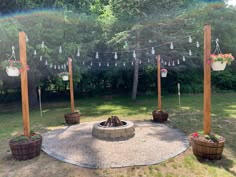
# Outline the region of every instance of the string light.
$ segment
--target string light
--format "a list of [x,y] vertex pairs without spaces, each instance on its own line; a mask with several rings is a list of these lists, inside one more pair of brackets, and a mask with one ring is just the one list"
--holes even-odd
[[123,64],[124,68],[126,65],[126,63],[124,61]]
[[170,47],[171,50],[174,49],[173,42],[171,42]]
[[133,65],[134,64],[132,60],[131,65]]
[[118,58],[117,53],[118,52],[115,52],[114,57],[116,60]]
[[45,62],[45,65],[48,65],[47,59]]
[[170,66],[170,62],[168,62],[168,66]]
[[142,64],[142,61],[140,60],[139,64]]
[[173,60],[172,66],[175,66],[175,62]]
[[107,63],[107,67],[109,67],[109,63]]
[[197,40],[196,42],[196,47],[199,48],[200,46],[199,42]]
[[52,68],[53,67],[51,62],[50,64],[50,68]]
[[85,65],[85,62],[83,60],[82,64]]
[[167,65],[167,62],[165,61],[164,65]]
[[93,66],[93,63],[91,61],[90,66]]
[[192,52],[193,51],[189,50],[189,56],[192,56]]
[[184,55],[182,59],[184,62],[186,60]]
[[117,63],[115,63],[115,67],[117,67]]
[[60,70],[60,65],[58,65],[58,69]]
[[99,57],[99,55],[97,51],[96,54],[95,58],[98,59]]
[[41,48],[44,48],[45,44],[44,46],[44,41],[42,41],[41,46]]
[[27,35],[26,36],[26,42],[29,42],[29,39]]
[[54,65],[54,69],[57,69],[56,65]]
[[99,67],[101,67],[101,62],[99,62]]
[[42,56],[40,56],[40,61],[42,61]]
[[155,54],[155,50],[153,46],[151,52],[151,54],[155,55],[153,54]]
[[59,54],[63,53],[62,52],[62,46],[60,46],[59,49]]
[[133,53],[133,57],[136,58],[136,53],[134,49]]
[[161,63],[163,63],[163,59],[162,58]]
[[190,35],[188,40],[190,44],[191,42],[192,44],[192,39]]
[[37,53],[35,49],[34,51],[34,55],[37,55]]
[[177,64],[180,64],[179,58],[177,61]]
[[77,57],[80,57],[80,51],[78,47],[77,52]]

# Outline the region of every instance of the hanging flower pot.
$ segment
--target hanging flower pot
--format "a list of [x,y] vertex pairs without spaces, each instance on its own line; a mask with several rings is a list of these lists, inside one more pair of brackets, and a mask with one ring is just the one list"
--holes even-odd
[[234,59],[235,58],[231,55],[233,54],[221,54],[215,55],[217,54],[212,54],[211,53],[210,58],[208,61],[211,65],[212,70],[215,71],[221,71],[225,69],[227,63],[228,65],[229,63],[229,66]]
[[6,68],[6,72],[8,76],[13,77],[18,77],[20,75],[20,71],[17,67],[7,66]]
[[1,63],[4,68],[6,68],[6,72],[8,76],[14,77],[18,77],[19,76],[21,71],[22,71],[22,65],[20,61],[12,60],[7,60],[5,61],[4,61]]
[[167,73],[168,73],[167,69],[163,69],[165,68],[161,69],[161,77],[167,77]]
[[226,62],[216,61],[211,63],[211,67],[213,71],[220,71],[224,70],[226,66]]
[[69,79],[69,73],[67,72],[63,72],[59,74],[59,77],[61,77],[63,81],[68,81]]

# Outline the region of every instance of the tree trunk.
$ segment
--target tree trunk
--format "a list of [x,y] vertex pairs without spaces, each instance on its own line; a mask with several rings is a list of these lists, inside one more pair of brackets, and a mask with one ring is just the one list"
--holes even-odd
[[139,38],[140,40],[140,32],[138,29],[137,34],[137,40],[138,38],[137,45],[136,58],[134,62],[134,72],[133,79],[132,94],[132,100],[136,100],[138,86],[138,82],[139,68],[140,52],[140,43]]

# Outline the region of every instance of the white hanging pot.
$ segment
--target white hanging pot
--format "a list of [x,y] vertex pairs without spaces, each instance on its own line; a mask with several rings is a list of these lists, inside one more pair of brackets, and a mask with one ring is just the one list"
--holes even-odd
[[226,66],[226,62],[216,61],[211,63],[211,67],[213,71],[220,71],[224,70]]
[[68,81],[69,80],[69,76],[67,75],[63,75],[62,78],[63,81]]
[[10,66],[7,66],[6,69],[7,75],[13,77],[18,77],[20,74],[20,72],[18,68]]
[[161,77],[167,77],[167,72],[161,72]]

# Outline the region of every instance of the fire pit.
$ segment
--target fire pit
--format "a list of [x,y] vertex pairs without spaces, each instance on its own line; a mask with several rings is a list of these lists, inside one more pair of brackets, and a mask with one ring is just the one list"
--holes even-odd
[[129,121],[122,121],[116,116],[111,116],[111,117],[106,120],[108,121],[104,121],[99,123],[94,124],[92,131],[92,135],[97,138],[100,139],[108,141],[115,141],[126,140],[131,138],[134,137],[135,133],[135,130],[133,122]]

